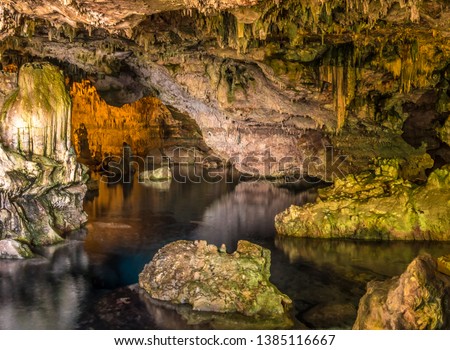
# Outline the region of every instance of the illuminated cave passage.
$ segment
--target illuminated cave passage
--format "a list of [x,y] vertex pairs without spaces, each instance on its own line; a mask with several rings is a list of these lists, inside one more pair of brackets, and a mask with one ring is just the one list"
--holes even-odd
[[[450,329],[450,216],[450,4],[444,0],[276,0],[119,0],[115,1],[6,0],[0,1],[0,329],[189,329],[193,328],[334,329]],[[170,158],[170,166],[155,164],[155,168],[118,179],[106,176],[124,153],[140,157]]]
[[[70,91],[72,102],[72,141],[79,161],[86,164],[100,165],[103,159],[113,156],[122,156],[124,142],[130,146],[133,154],[143,159],[148,156],[153,156],[156,162],[161,160],[162,156],[168,157],[173,161],[191,163],[197,159],[192,158],[196,154],[200,162],[200,155],[205,156],[209,149],[204,142],[199,128],[191,118],[168,108],[158,99],[153,97],[144,97],[134,102],[119,107],[110,105],[101,97],[92,83],[87,80],[72,83]],[[180,155],[188,155],[192,156],[181,160]],[[176,148],[184,149],[177,154]]]

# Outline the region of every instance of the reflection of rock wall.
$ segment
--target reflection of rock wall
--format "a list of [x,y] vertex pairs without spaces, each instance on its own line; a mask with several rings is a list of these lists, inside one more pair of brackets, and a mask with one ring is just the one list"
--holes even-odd
[[73,242],[67,245],[46,248],[42,253],[47,259],[40,258],[27,261],[0,261],[0,329],[74,329],[89,286],[87,281],[83,276],[88,272],[88,260],[81,243]]
[[87,219],[82,207],[85,190],[83,168],[75,162],[75,157],[70,151],[70,97],[65,89],[63,76],[57,68],[47,63],[34,63],[25,65],[20,69],[18,87],[6,100],[2,108],[3,112],[0,121],[0,133],[2,139],[0,145],[0,239],[8,238],[17,239],[33,245],[51,244],[61,240],[60,234],[80,227]]
[[226,195],[215,202],[205,211],[201,225],[195,230],[195,238],[206,239],[210,242],[219,245],[224,243],[228,246],[235,245],[239,238],[239,232],[247,232],[249,236],[259,237],[264,236],[271,237],[274,233],[274,227],[273,218],[279,211],[284,209],[293,203],[300,205],[314,200],[316,196],[313,192],[305,192],[300,195],[276,187],[268,182],[252,182],[250,183],[241,183],[237,185],[234,191]]
[[450,250],[450,243],[446,242],[424,244],[423,242],[405,242],[401,241],[389,242],[372,242],[349,240],[330,240],[302,239],[293,237],[277,236],[274,243],[289,259],[291,263],[303,261],[338,275],[343,276],[351,280],[366,281],[376,278],[394,276],[402,273],[409,262],[421,253],[427,252],[435,256],[443,255]]

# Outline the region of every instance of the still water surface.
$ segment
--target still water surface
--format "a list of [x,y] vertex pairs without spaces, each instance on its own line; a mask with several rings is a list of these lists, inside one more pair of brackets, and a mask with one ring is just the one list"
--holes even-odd
[[[99,193],[86,200],[85,209],[90,216],[86,230],[74,234],[63,244],[38,250],[41,257],[27,261],[0,261],[0,329],[74,329],[82,327],[81,319],[85,318],[97,297],[108,291],[137,282],[138,274],[159,248],[169,242],[180,239],[204,239],[216,245],[226,243],[229,253],[234,250],[238,239],[246,239],[272,250],[272,282],[294,300],[297,319],[311,328],[350,328],[353,322],[359,298],[364,294],[366,282],[375,278],[382,279],[401,273],[410,261],[422,251],[437,256],[450,252],[450,243],[404,242],[363,242],[299,239],[276,237],[273,222],[274,215],[293,204],[302,204],[315,200],[315,190],[291,192],[264,182],[239,183],[222,180],[214,183],[204,181],[183,183],[175,181],[167,188],[148,187],[135,181],[128,184],[108,184],[101,181]],[[157,327],[176,327],[162,316]],[[185,167],[176,173],[193,171]]]

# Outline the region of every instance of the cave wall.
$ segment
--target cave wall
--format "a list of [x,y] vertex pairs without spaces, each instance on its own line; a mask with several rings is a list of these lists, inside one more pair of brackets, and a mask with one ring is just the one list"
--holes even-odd
[[[233,163],[240,171],[275,176],[297,171],[327,179],[366,168],[373,158],[389,155],[409,161],[411,155],[419,158],[427,151],[442,164],[450,160],[448,149],[438,139],[448,114],[448,66],[450,51],[448,32],[449,5],[442,0],[424,1],[349,1],[287,0],[274,2],[261,0],[252,2],[228,1],[217,3],[220,8],[213,9],[212,3],[187,3],[168,8],[170,2],[161,1],[138,18],[123,16],[122,10],[127,2],[122,0],[115,11],[107,6],[95,9],[103,14],[102,20],[95,21],[87,17],[71,16],[68,11],[75,6],[86,9],[95,4],[73,1],[69,4],[58,4],[61,10],[58,15],[49,16],[54,1],[39,1],[39,13],[32,15],[19,5],[10,3],[4,10],[22,14],[13,21],[6,14],[2,25],[9,31],[2,41],[1,50],[31,57],[47,57],[76,66],[88,74],[112,77],[129,72],[138,85],[159,98],[164,104],[192,117],[200,128],[206,144],[217,154]],[[434,111],[428,122],[428,135],[401,136],[405,133],[421,126],[412,119],[407,129],[402,126],[417,109]],[[339,171],[335,171],[332,160],[341,155],[348,156]],[[425,98],[431,91],[437,96],[434,100]],[[334,149],[331,158],[327,149],[330,145]]]
[[[2,257],[28,257],[31,253],[26,249],[27,245],[37,246],[59,242],[65,233],[80,228],[86,221],[87,217],[83,210],[83,200],[86,189],[86,169],[75,162],[75,154],[71,148],[70,133],[71,104],[68,92],[65,88],[63,76],[58,68],[46,62],[23,65],[19,72],[18,83],[15,87],[9,74],[0,74],[1,86],[12,87],[1,109],[0,124],[1,136],[0,153],[0,240],[3,248],[7,247],[6,253],[2,250]],[[19,247],[19,252],[10,251],[8,247]]]
[[161,147],[164,136],[164,127],[176,124],[169,111],[158,99],[150,97],[141,99],[133,103],[118,107],[108,105],[99,95],[89,81],[72,84],[71,93],[73,104],[72,116],[73,134],[73,141],[77,155],[83,158],[94,158],[101,159],[105,154],[118,155],[122,154],[122,145],[124,141],[131,146],[135,154],[145,156],[152,149]]
[[2,116],[0,127],[0,137],[4,146],[24,154],[32,154],[44,156],[60,161],[66,161],[70,145],[70,137],[71,133],[70,124],[71,103],[64,84],[64,77],[58,68],[44,63],[33,63],[22,66],[18,81],[18,90],[9,97],[4,103],[4,112]]

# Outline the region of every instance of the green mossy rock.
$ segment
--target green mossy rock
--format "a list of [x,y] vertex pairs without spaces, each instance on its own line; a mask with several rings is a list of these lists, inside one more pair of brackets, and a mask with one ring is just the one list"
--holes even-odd
[[377,167],[372,171],[354,175],[350,175],[341,180],[336,180],[333,186],[322,190],[316,203],[306,205],[302,207],[293,206],[276,216],[275,223],[278,234],[291,236],[321,238],[348,238],[374,240],[450,240],[450,165],[445,166],[432,172],[425,185],[416,185],[400,177],[398,160],[380,160]]
[[446,256],[442,256],[437,259],[437,270],[442,273],[446,275],[450,276],[450,255],[444,255]]
[[26,63],[20,68],[18,83],[18,90],[5,104],[5,108],[0,119],[0,133],[3,144],[25,155],[36,154],[62,161],[67,161],[67,152],[70,147],[70,140],[71,100],[64,82],[64,77],[59,68],[47,62]]
[[270,251],[259,246],[246,241],[239,241],[237,249],[234,253],[229,254],[213,245],[209,245],[204,241],[177,241],[167,245],[158,251],[151,262],[145,266],[139,277],[139,284],[152,298],[174,304],[190,304],[194,311],[225,313],[235,313],[258,318],[279,319],[285,329],[293,325],[292,320],[286,316],[292,303],[291,299],[282,293],[269,281],[270,273]]
[[446,118],[448,119],[446,121],[442,127],[438,129],[438,133],[442,141],[449,145],[450,145],[450,118]]

